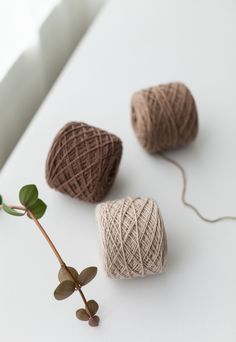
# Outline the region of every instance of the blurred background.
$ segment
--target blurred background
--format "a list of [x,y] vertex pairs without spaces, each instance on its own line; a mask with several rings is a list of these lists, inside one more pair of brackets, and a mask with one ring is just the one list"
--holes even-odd
[[0,0],[0,38],[1,44],[0,61],[0,170],[36,112],[74,50],[80,41],[106,0]]

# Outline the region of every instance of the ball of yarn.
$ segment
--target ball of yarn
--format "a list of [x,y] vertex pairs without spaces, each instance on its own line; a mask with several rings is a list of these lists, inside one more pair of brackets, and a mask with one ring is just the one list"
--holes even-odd
[[46,179],[50,187],[76,198],[91,202],[98,202],[102,200],[112,186],[117,173],[122,153],[122,142],[118,137],[105,131],[81,122],[70,122],[61,129],[56,136],[49,151],[46,163]]
[[96,209],[96,214],[100,232],[102,253],[106,272],[109,277],[119,279],[124,278],[143,277],[149,275],[161,273],[165,268],[167,257],[167,242],[164,225],[159,208],[156,202],[149,198],[126,198],[118,200],[105,202],[98,205]]
[[164,84],[136,92],[132,97],[131,108],[132,124],[137,137],[141,144],[148,152],[155,153],[185,145],[193,141],[197,135],[198,129],[198,117],[196,105],[193,97],[189,89],[183,84],[178,82],[172,83]]

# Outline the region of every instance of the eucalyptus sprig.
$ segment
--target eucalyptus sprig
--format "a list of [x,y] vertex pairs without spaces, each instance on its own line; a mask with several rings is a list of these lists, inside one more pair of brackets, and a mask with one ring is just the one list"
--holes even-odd
[[95,300],[91,300],[87,301],[81,288],[86,285],[96,276],[97,268],[93,266],[86,268],[80,273],[74,267],[67,266],[52,241],[39,221],[39,220],[44,214],[47,208],[46,204],[38,197],[38,190],[36,186],[32,184],[28,184],[21,188],[19,192],[19,198],[21,205],[10,205],[5,204],[1,195],[0,196],[0,209],[2,209],[8,214],[15,216],[22,216],[26,215],[31,219],[32,219],[45,238],[60,264],[60,269],[58,274],[58,278],[60,283],[54,291],[54,297],[58,300],[62,300],[70,296],[76,291],[78,291],[84,304],[84,308],[81,308],[76,311],[76,316],[79,320],[88,321],[90,326],[97,326],[99,323],[99,318],[96,314],[99,307]]

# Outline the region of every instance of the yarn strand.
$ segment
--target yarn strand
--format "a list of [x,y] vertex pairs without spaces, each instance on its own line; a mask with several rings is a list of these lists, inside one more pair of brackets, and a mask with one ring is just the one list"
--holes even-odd
[[210,223],[216,223],[221,221],[230,220],[236,220],[236,216],[222,216],[217,218],[211,219],[208,218],[201,214],[201,213],[194,205],[187,201],[186,197],[187,189],[187,177],[186,172],[182,165],[173,159],[169,157],[165,154],[163,153],[159,153],[159,156],[179,169],[180,172],[182,176],[183,184],[181,196],[182,203],[196,213],[197,216],[204,221]]

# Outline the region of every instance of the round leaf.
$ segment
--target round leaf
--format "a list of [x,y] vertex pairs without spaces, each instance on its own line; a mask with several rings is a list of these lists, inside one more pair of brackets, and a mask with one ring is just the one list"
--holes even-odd
[[[66,280],[70,280],[73,281],[73,279],[71,275],[72,274],[75,279],[77,280],[79,275],[78,276],[78,272],[72,267],[61,267],[60,271],[59,269],[58,278],[60,282],[62,282]],[[72,273],[70,274],[68,271],[68,270]]]
[[87,303],[88,308],[90,312],[92,315],[93,317],[97,312],[99,307],[97,302],[94,300],[89,300]]
[[38,192],[37,188],[34,184],[30,184],[22,187],[19,193],[19,199],[22,205],[23,205],[28,208],[29,207],[31,206],[37,201],[38,197]]
[[98,316],[92,316],[94,317],[90,317],[89,320],[89,325],[93,327],[95,327],[99,325],[99,320],[100,320]]
[[3,210],[7,213],[14,216],[22,216],[26,213],[24,212],[19,212],[14,209],[13,209],[8,206],[4,204],[3,205]]
[[97,267],[92,267],[94,266],[90,267],[89,267],[85,269],[80,273],[79,278],[79,282],[81,286],[83,286],[87,284],[96,276],[97,272]]
[[89,320],[89,316],[85,309],[81,308],[82,309],[78,309],[76,312],[76,317],[80,320],[84,321],[88,321]]
[[57,300],[61,300],[65,299],[71,295],[75,290],[75,286],[74,282],[73,282],[69,280],[66,280],[61,283],[60,283],[54,292],[54,296]]
[[[36,218],[36,219],[40,219],[44,214],[46,210],[47,206],[46,205],[41,199],[37,199],[37,200],[32,206],[28,206],[28,208],[33,214]],[[28,216],[31,218],[29,215]]]

